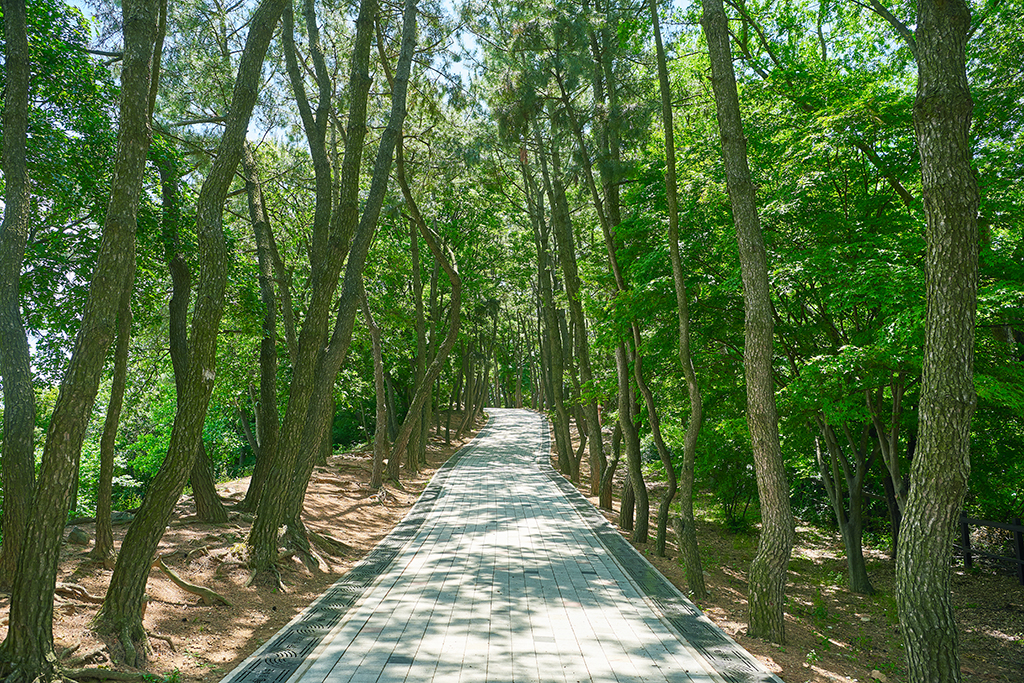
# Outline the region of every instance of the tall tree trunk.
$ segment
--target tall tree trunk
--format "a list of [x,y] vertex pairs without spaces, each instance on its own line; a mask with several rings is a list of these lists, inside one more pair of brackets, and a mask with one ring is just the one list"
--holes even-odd
[[63,530],[70,503],[81,448],[109,347],[116,331],[117,317],[125,289],[131,289],[135,268],[135,237],[137,212],[150,140],[151,92],[155,85],[160,4],[155,0],[126,0],[123,4],[125,46],[121,79],[120,124],[110,199],[103,228],[102,240],[75,346],[51,417],[39,476],[29,513],[11,599],[8,634],[0,650],[0,674],[10,683],[51,680],[56,677],[52,630],[54,593]]
[[[633,419],[632,402],[631,396],[632,390],[629,383],[629,360],[625,343],[619,343],[615,349],[616,371],[618,379],[618,402],[619,422],[624,437],[626,449],[629,485],[633,493],[636,509],[636,516],[633,528],[632,540],[636,543],[646,543],[648,539],[649,519],[649,500],[641,469],[640,445],[638,432]],[[626,507],[626,495],[624,490],[622,508]]]
[[[542,176],[549,195],[552,208],[552,224],[554,228],[560,263],[562,269],[571,320],[575,329],[574,340],[581,386],[581,402],[585,416],[586,436],[589,441],[591,495],[598,495],[601,480],[606,463],[603,445],[599,413],[593,391],[593,378],[586,321],[580,297],[581,286],[576,259],[576,249],[568,203],[562,178],[557,147],[553,142],[551,147],[552,171],[550,177],[542,154],[541,159]],[[517,386],[517,399],[521,404],[521,395]]]
[[109,400],[100,445],[100,469],[97,491],[95,538],[94,548],[88,555],[108,568],[113,568],[114,544],[112,529],[112,484],[115,455],[115,443],[126,386],[132,320],[131,301],[131,290],[127,288],[123,293],[118,319],[117,338],[115,346],[114,367]]
[[35,485],[34,433],[36,413],[29,344],[21,315],[20,278],[30,223],[30,188],[27,169],[27,137],[29,89],[31,65],[27,39],[26,6],[24,0],[3,0],[6,75],[3,120],[2,167],[5,183],[3,224],[0,228],[0,375],[3,387],[3,406],[2,476],[4,491],[4,509],[2,519],[3,544],[0,548],[0,588],[8,588],[14,582]]
[[362,293],[362,304],[364,319],[371,337],[374,371],[374,379],[376,402],[376,424],[373,445],[373,462],[370,486],[374,489],[380,489],[383,484],[383,471],[384,461],[389,458],[389,448],[390,444],[387,434],[387,403],[385,393],[384,373],[382,355],[380,330],[373,317],[364,289]]
[[227,194],[239,162],[252,110],[258,93],[264,57],[287,0],[264,0],[255,11],[238,68],[231,106],[216,156],[198,196],[196,218],[201,267],[188,347],[188,370],[184,392],[180,395],[167,455],[124,539],[105,600],[95,620],[97,630],[115,635],[124,649],[124,662],[136,666],[146,659],[149,644],[140,617],[145,587],[155,552],[196,457],[215,376],[217,338],[223,308],[228,268],[228,251],[222,227],[222,214]]
[[970,126],[973,106],[966,73],[966,45],[971,25],[970,6],[963,0],[918,0],[916,29],[918,77],[914,122],[922,169],[924,203],[927,220],[926,290],[927,306],[919,410],[919,440],[911,468],[910,491],[902,522],[897,558],[897,601],[907,657],[909,683],[960,682],[957,629],[950,599],[951,572],[949,559],[970,471],[970,423],[977,402],[972,375],[978,274],[978,190],[971,162]]
[[763,525],[757,552],[750,569],[748,600],[748,634],[777,643],[785,642],[784,611],[786,571],[795,535],[795,526],[789,500],[789,489],[780,447],[772,365],[772,352],[774,328],[768,282],[766,256],[756,205],[755,191],[750,176],[729,41],[727,22],[721,0],[703,0],[702,24],[707,39],[728,190],[731,200],[740,256],[745,312],[744,364],[747,388],[747,421],[752,442]]
[[[259,360],[260,373],[259,400],[254,407],[257,417],[257,440],[259,452],[242,508],[252,511],[256,509],[277,449],[280,422],[277,407],[277,375],[278,363],[277,340],[277,299],[275,295],[274,280],[276,272],[282,292],[282,307],[287,318],[291,308],[290,282],[277,251],[263,197],[258,165],[248,141],[243,148],[242,164],[245,177],[250,219],[257,248],[260,296],[264,311]],[[294,321],[287,335],[291,356],[294,343]]]
[[[257,582],[276,587],[278,582],[274,565],[277,555],[277,530],[287,511],[279,503],[295,503],[297,489],[305,490],[312,468],[309,458],[303,452],[307,443],[318,443],[326,424],[324,397],[331,391],[350,344],[363,270],[386,192],[394,151],[406,112],[406,96],[416,36],[417,0],[407,0],[404,10],[401,48],[392,95],[391,110],[378,147],[369,190],[359,214],[359,172],[362,142],[366,128],[366,102],[369,85],[368,68],[374,18],[379,10],[375,0],[364,0],[360,5],[352,62],[349,126],[341,172],[341,196],[336,230],[331,231],[337,252],[352,237],[347,256],[340,300],[332,334],[325,350],[322,343],[326,329],[312,313],[312,301],[300,338],[299,360],[295,368],[288,404],[281,432],[277,465],[268,480],[266,489],[247,541],[250,567]],[[318,294],[318,316],[327,313],[334,301],[337,277],[330,283],[324,282]],[[311,0],[307,5],[307,31],[315,24]],[[321,106],[326,106],[331,94],[321,92]],[[318,41],[311,38],[310,43],[319,50]],[[297,66],[292,62],[288,70],[295,73]],[[328,78],[317,78],[322,86]]]
[[693,363],[690,342],[689,304],[679,247],[679,219],[671,88],[662,38],[656,0],[649,1],[655,40],[666,157],[666,196],[669,218],[668,238],[679,324],[679,360],[687,386],[690,405],[690,410],[683,447],[682,465],[679,480],[680,517],[676,527],[687,583],[695,600],[705,599],[708,595],[701,564],[693,507],[693,496],[697,439],[702,425],[703,409],[701,392]]

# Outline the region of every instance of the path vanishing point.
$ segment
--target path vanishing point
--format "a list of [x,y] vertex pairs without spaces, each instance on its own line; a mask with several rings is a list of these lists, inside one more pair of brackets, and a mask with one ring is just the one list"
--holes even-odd
[[548,422],[529,410],[491,409],[489,421],[477,437],[439,470],[405,520],[361,562],[225,678],[222,683],[371,683],[430,682],[456,683],[583,682],[782,682],[713,624],[641,556],[575,488],[549,466]]

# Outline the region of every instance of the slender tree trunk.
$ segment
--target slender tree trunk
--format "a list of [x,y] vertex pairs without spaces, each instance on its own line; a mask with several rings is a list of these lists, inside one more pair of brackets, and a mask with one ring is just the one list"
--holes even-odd
[[21,315],[20,279],[30,222],[30,188],[27,169],[27,147],[28,104],[31,66],[28,44],[25,0],[3,0],[5,40],[5,82],[3,122],[2,167],[5,182],[3,223],[0,227],[0,375],[3,387],[3,406],[2,476],[4,491],[4,507],[2,519],[3,543],[0,553],[0,588],[9,588],[14,581],[35,486],[34,430],[36,413],[29,344]]
[[376,424],[373,445],[373,451],[374,455],[370,485],[372,489],[380,489],[383,485],[383,468],[385,460],[390,458],[389,451],[390,444],[387,435],[387,405],[384,378],[380,330],[373,317],[364,289],[362,293],[362,304],[364,319],[371,337],[374,371],[374,379],[376,402]]
[[116,332],[117,317],[125,287],[130,290],[134,273],[136,217],[150,141],[151,91],[157,69],[159,2],[127,0],[123,3],[125,45],[121,78],[121,117],[111,194],[103,228],[102,240],[75,346],[51,417],[39,476],[29,513],[10,604],[8,635],[0,649],[0,673],[8,683],[48,681],[56,677],[52,630],[54,593],[63,530],[70,503],[81,448],[109,346]]
[[679,215],[671,89],[656,0],[649,0],[655,40],[666,154],[666,195],[669,217],[668,238],[679,324],[679,361],[686,381],[690,403],[690,412],[684,439],[682,464],[679,481],[680,518],[675,526],[687,581],[695,600],[707,599],[708,594],[703,575],[693,510],[693,496],[697,439],[702,425],[703,409],[701,392],[692,359],[690,340],[689,304],[679,247]]
[[115,443],[126,386],[132,318],[131,305],[131,288],[126,288],[122,295],[121,307],[118,318],[117,340],[115,345],[114,366],[111,389],[100,446],[100,470],[97,492],[95,535],[95,545],[89,556],[102,563],[109,568],[113,568],[114,544],[112,529],[112,484],[115,455]]
[[255,11],[238,68],[231,106],[216,157],[204,182],[197,201],[197,227],[201,268],[189,339],[188,370],[184,392],[180,396],[167,455],[123,541],[107,594],[95,621],[98,630],[115,635],[123,648],[125,662],[135,667],[146,659],[148,643],[141,619],[141,609],[145,587],[155,552],[196,457],[215,377],[216,345],[223,307],[228,267],[227,245],[222,228],[222,214],[226,197],[242,154],[246,132],[261,80],[262,65],[286,0],[264,0]]
[[[248,510],[256,510],[277,447],[279,431],[279,417],[277,409],[277,375],[278,363],[277,340],[277,300],[274,287],[275,272],[278,277],[283,295],[283,309],[288,313],[291,307],[290,284],[282,264],[278,267],[279,259],[263,197],[258,165],[248,141],[243,148],[242,164],[245,177],[250,218],[257,247],[260,296],[264,310],[259,360],[260,372],[259,401],[254,406],[257,416],[257,441],[259,445],[259,454],[242,507]],[[294,323],[292,321],[289,345],[290,350],[294,344]]]
[[590,469],[591,473],[591,495],[598,495],[601,480],[606,461],[603,446],[600,420],[596,400],[593,396],[593,378],[586,321],[580,298],[581,286],[576,259],[576,248],[564,185],[561,179],[561,171],[557,149],[553,144],[551,152],[553,171],[549,179],[545,160],[541,154],[542,174],[552,207],[552,224],[554,228],[560,263],[563,274],[570,315],[574,328],[575,355],[578,360],[581,388],[581,402],[585,414],[586,436],[589,440]]
[[978,273],[978,241],[977,218],[979,195],[971,160],[970,130],[973,105],[966,73],[966,45],[971,26],[970,6],[963,0],[918,0],[916,29],[918,77],[914,122],[922,169],[924,203],[927,220],[926,291],[927,306],[919,410],[919,440],[911,468],[910,491],[902,523],[897,558],[897,602],[907,656],[909,683],[960,682],[957,628],[950,599],[951,572],[949,559],[970,471],[970,424],[977,401],[973,381],[973,359]]
[[747,420],[752,442],[763,525],[757,553],[750,567],[748,602],[748,635],[779,643],[785,642],[784,611],[786,571],[795,535],[795,525],[790,506],[788,485],[780,445],[772,368],[773,322],[768,283],[766,255],[756,206],[755,191],[750,177],[729,42],[727,23],[721,0],[703,0],[704,13],[701,22],[707,37],[724,163],[739,247],[745,308],[745,336],[744,359],[747,389]]
[[[619,422],[625,440],[630,487],[633,492],[637,512],[632,537],[633,543],[646,543],[648,539],[649,517],[649,500],[641,469],[640,446],[638,432],[633,420],[631,393],[632,389],[629,384],[629,361],[625,344],[621,343],[616,346],[615,353],[619,397],[618,402]],[[624,490],[622,507],[626,507],[626,494]]]
[[[647,410],[653,438],[665,471],[668,485],[659,506],[657,518],[657,523],[655,553],[657,557],[664,557],[667,534],[669,511],[669,507],[677,491],[678,483],[671,455],[661,434],[660,421],[653,394],[646,381],[643,371],[642,355],[638,351],[634,365],[634,375],[638,388],[643,396]],[[635,347],[639,350],[642,340],[638,325],[635,321],[632,326]]]
[[[278,582],[274,565],[277,555],[277,530],[288,509],[281,510],[280,501],[294,502],[296,488],[305,489],[312,469],[302,458],[303,447],[316,442],[326,428],[323,397],[331,391],[350,344],[363,271],[387,188],[395,145],[400,135],[406,111],[406,96],[416,37],[417,0],[407,0],[404,10],[401,48],[392,95],[391,110],[377,150],[370,186],[360,215],[358,185],[360,150],[366,127],[366,98],[369,85],[368,66],[373,23],[378,7],[374,0],[364,0],[360,5],[352,64],[349,127],[341,173],[341,192],[337,236],[347,243],[347,235],[353,235],[346,262],[341,294],[333,330],[325,350],[319,324],[311,326],[312,313],[308,313],[300,341],[300,359],[296,367],[287,409],[281,432],[277,466],[268,479],[264,497],[247,541],[254,581],[276,587]],[[327,311],[334,300],[335,284],[323,285],[328,296],[320,296],[321,311]],[[310,363],[303,370],[303,353]],[[316,17],[308,16],[307,30]],[[326,106],[323,99],[330,94],[321,93],[321,106]],[[288,69],[293,72],[297,69],[292,63]]]

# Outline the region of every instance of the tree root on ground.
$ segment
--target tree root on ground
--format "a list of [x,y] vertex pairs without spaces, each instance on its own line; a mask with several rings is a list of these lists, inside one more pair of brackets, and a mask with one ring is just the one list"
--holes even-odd
[[105,646],[94,648],[82,654],[77,655],[73,657],[68,657],[71,653],[78,649],[78,645],[73,648],[69,648],[70,651],[63,652],[60,656],[63,666],[69,669],[75,669],[82,666],[98,655],[101,655],[106,650]]
[[105,598],[91,595],[85,588],[78,584],[62,583],[57,583],[55,590],[56,594],[83,602],[97,604],[101,604]]
[[337,557],[342,557],[354,551],[352,547],[339,540],[333,538],[326,534],[321,534],[311,531],[307,531],[308,537],[317,548],[330,555]]
[[180,588],[185,591],[200,596],[202,604],[211,605],[222,604],[231,607],[231,603],[224,597],[212,590],[207,588],[186,582],[165,565],[162,558],[158,557],[155,563],[168,578]]
[[156,639],[167,643],[169,647],[172,652],[177,652],[173,641],[171,637],[157,634],[150,633],[148,637],[151,639]]
[[[374,502],[380,503],[381,505],[385,505],[389,502],[396,502],[397,500],[393,494],[384,486],[382,486],[377,491],[369,496],[369,499]],[[395,487],[405,491],[398,482],[392,482]]]
[[110,669],[90,668],[83,669],[72,669],[63,671],[61,676],[68,680],[75,681],[111,680],[118,681],[147,681],[149,675],[142,672],[122,672]]

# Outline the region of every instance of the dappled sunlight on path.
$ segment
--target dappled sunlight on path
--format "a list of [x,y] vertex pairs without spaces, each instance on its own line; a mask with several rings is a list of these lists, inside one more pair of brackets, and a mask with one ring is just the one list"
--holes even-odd
[[[356,583],[344,579],[289,626],[293,636],[284,649],[287,628],[227,678],[233,683],[416,681],[553,681],[578,682],[776,680],[739,653],[730,654],[742,663],[726,679],[712,671],[708,647],[737,647],[723,636],[699,649],[680,637],[673,621],[653,610],[672,595],[650,604],[635,579],[628,578],[621,560],[594,530],[594,516],[582,514],[579,500],[571,500],[545,463],[548,452],[547,425],[541,416],[525,411],[491,409],[492,419],[474,442],[457,456],[454,466],[441,470],[406,522],[396,530],[401,546],[390,536],[391,550],[350,573],[366,578]],[[317,630],[315,642],[300,635]],[[332,622],[330,610],[343,610]]]

